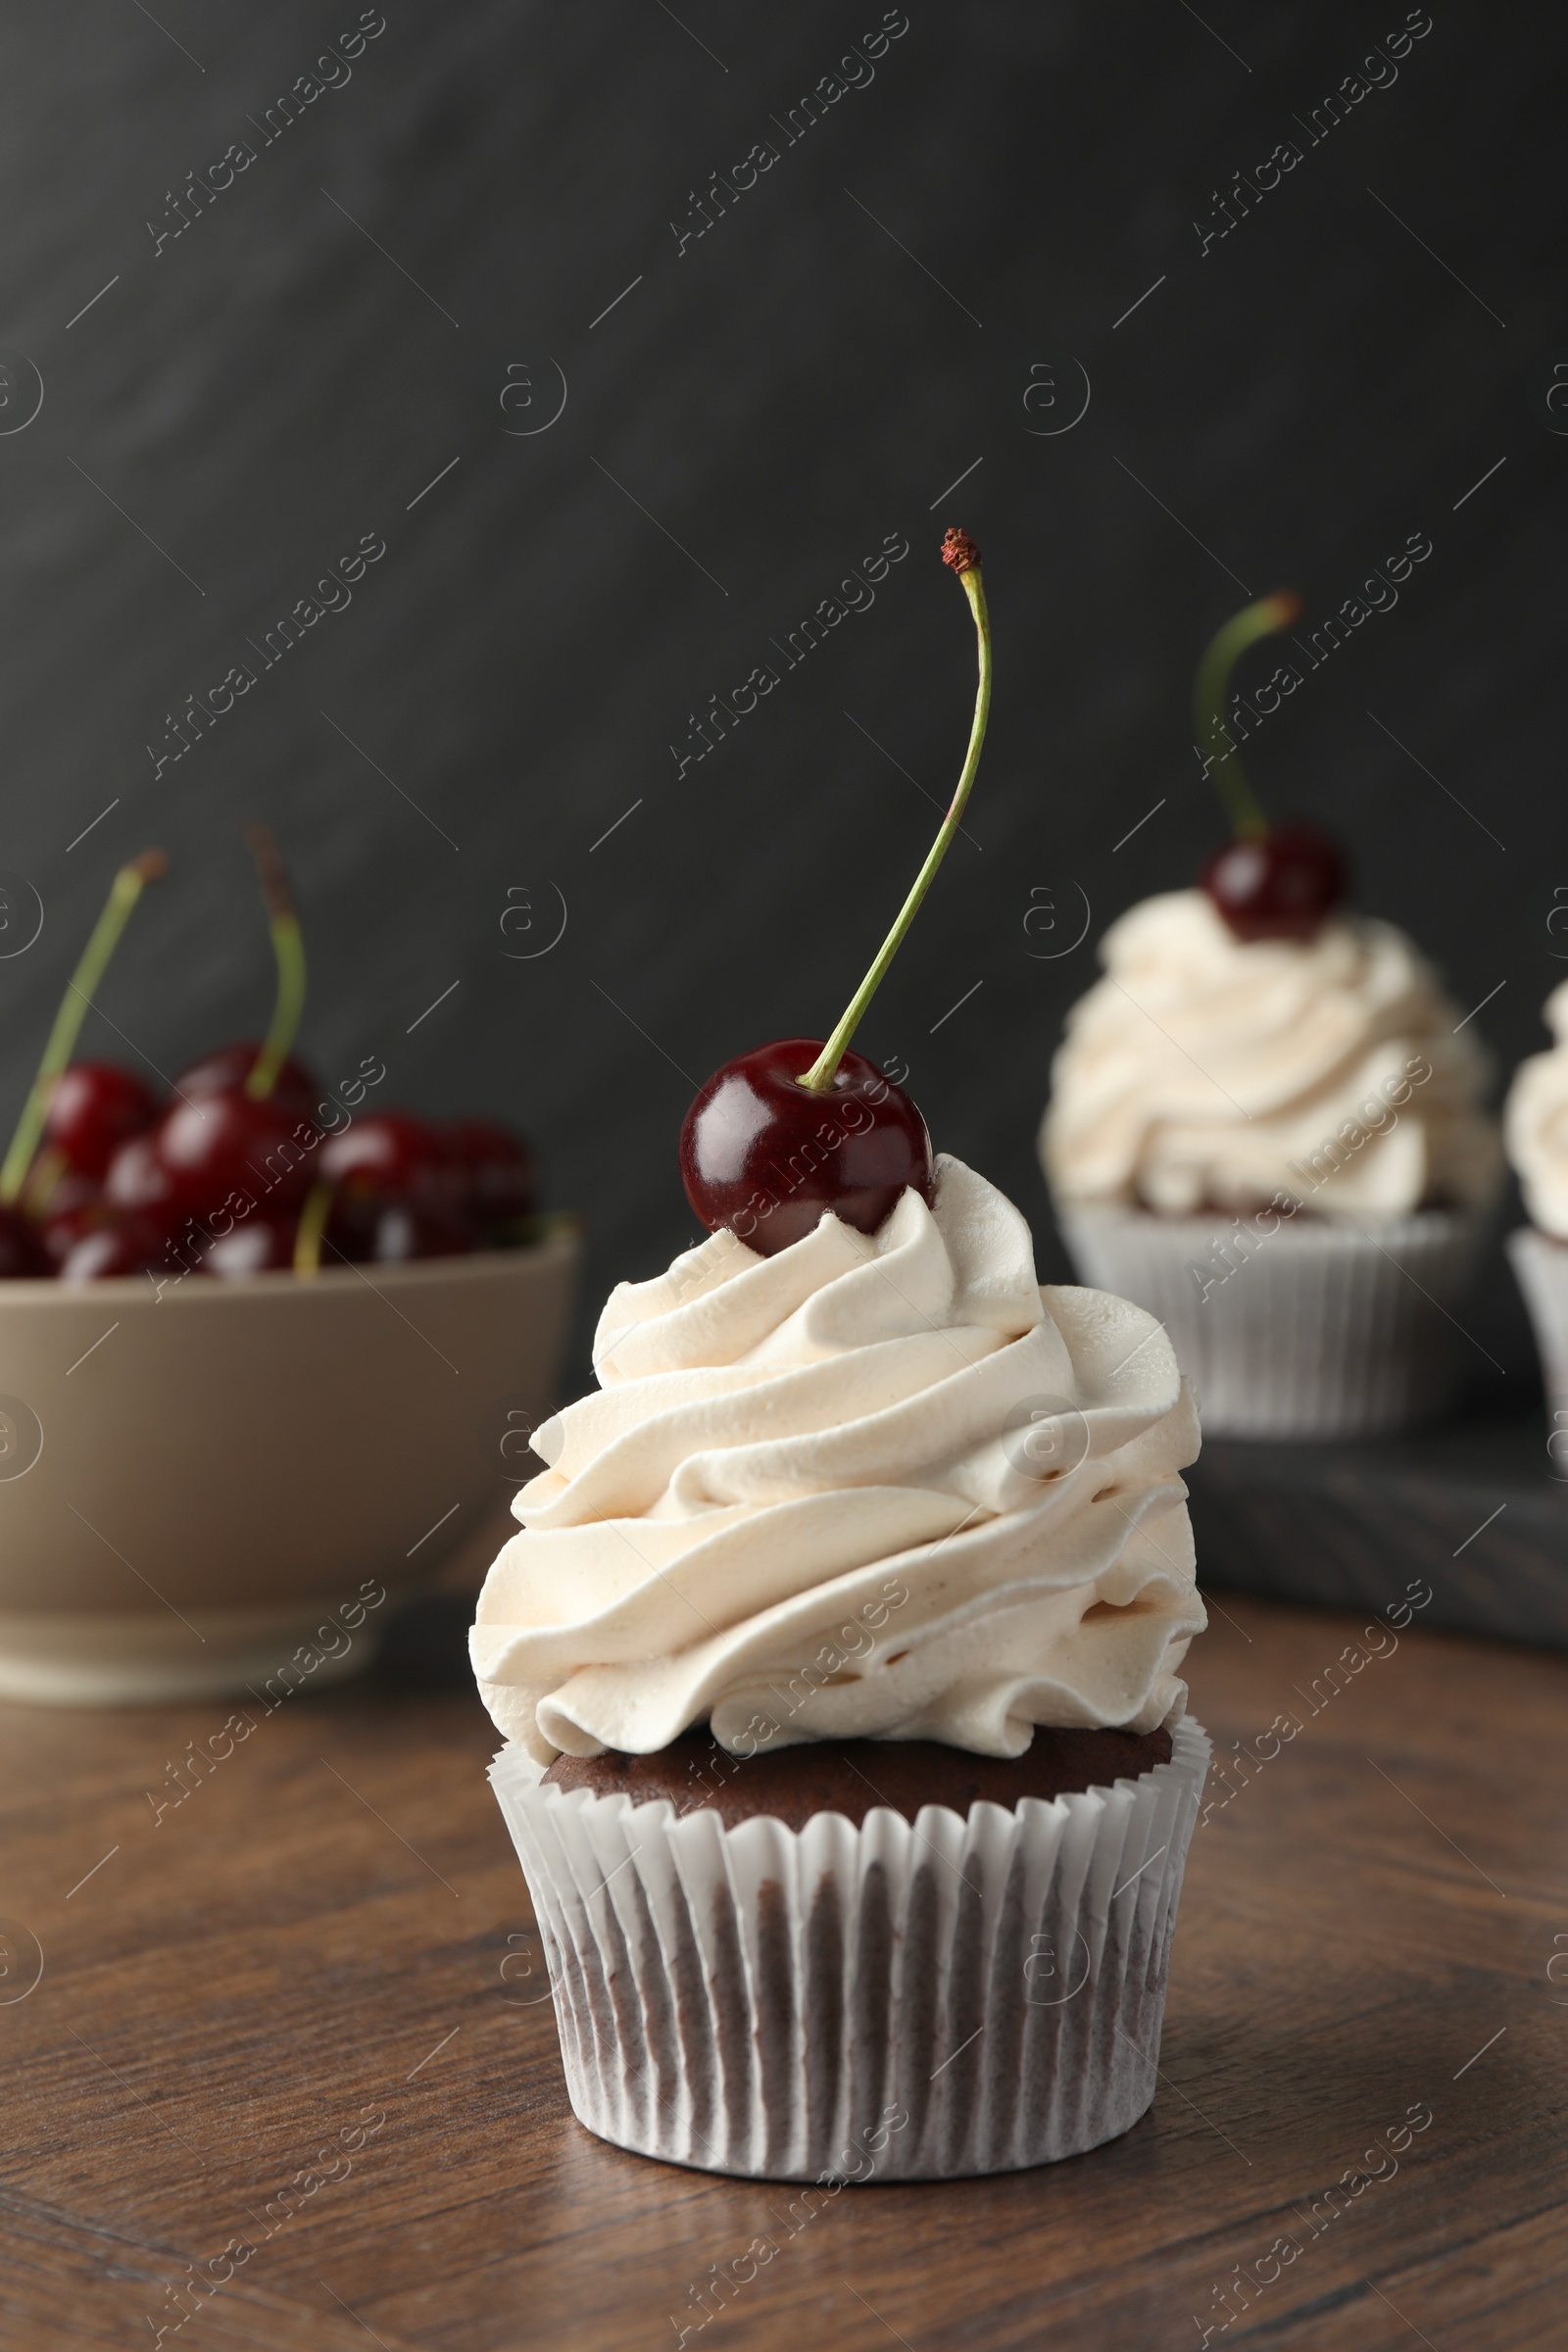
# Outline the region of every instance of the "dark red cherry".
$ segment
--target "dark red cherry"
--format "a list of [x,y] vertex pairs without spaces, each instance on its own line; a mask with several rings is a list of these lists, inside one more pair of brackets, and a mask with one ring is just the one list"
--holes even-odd
[[472,1252],[478,1245],[476,1232],[468,1218],[441,1204],[416,1200],[388,1200],[367,1207],[360,1255],[364,1262],[394,1264]]
[[155,1131],[131,1138],[120,1147],[108,1168],[103,1195],[105,1205],[116,1212],[162,1212],[172,1206],[174,1186],[159,1155]]
[[25,1218],[11,1209],[0,1209],[0,1279],[18,1279],[48,1276],[54,1268],[37,1234]]
[[298,1207],[317,1174],[310,1123],[297,1110],[270,1098],[257,1102],[240,1091],[227,1091],[177,1102],[168,1110],[155,1134],[157,1161],[168,1177],[175,1204],[197,1216],[214,1209],[235,1193],[269,1208]]
[[1346,895],[1349,870],[1340,847],[1325,830],[1305,820],[1275,827],[1262,836],[1238,836],[1207,859],[1200,874],[1200,883],[1235,936],[1248,942],[1268,939],[1310,940]]
[[100,1206],[102,1199],[102,1186],[100,1182],[78,1171],[69,1168],[60,1174],[48,1191],[46,1199],[35,1212],[40,1221]]
[[270,1215],[257,1211],[233,1225],[230,1230],[208,1241],[199,1250],[196,1269],[221,1279],[241,1279],[265,1272],[291,1270],[294,1266],[298,1217]]
[[333,1195],[322,1237],[318,1262],[322,1268],[344,1263],[360,1263],[368,1258],[371,1247],[376,1213],[382,1204],[368,1198],[351,1200],[340,1193]]
[[[96,1180],[69,1168],[58,1174],[39,1199],[28,1203],[39,1238],[48,1254],[56,1261],[63,1252],[50,1238],[56,1225],[74,1227],[74,1238],[104,1220],[106,1214],[102,1187]],[[33,1177],[49,1165],[46,1157],[34,1162]]]
[[319,1154],[321,1180],[338,1185],[349,1198],[372,1195],[450,1200],[462,1191],[461,1175],[442,1134],[433,1123],[416,1115],[392,1109],[360,1119],[325,1143]]
[[443,1131],[449,1153],[464,1173],[469,1210],[483,1224],[500,1224],[527,1218],[533,1210],[535,1193],[532,1157],[526,1143],[504,1125],[484,1118],[448,1121]]
[[114,1220],[114,1213],[105,1207],[100,1199],[57,1208],[52,1200],[48,1212],[39,1225],[38,1239],[53,1267],[59,1267],[79,1241]]
[[103,1279],[137,1275],[149,1271],[172,1278],[183,1270],[172,1253],[167,1233],[156,1220],[132,1214],[102,1225],[82,1236],[66,1254],[58,1269],[60,1282],[74,1285]]
[[821,1052],[821,1041],[791,1039],[774,1042],[728,1062],[702,1086],[681,1128],[680,1164],[687,1197],[700,1219],[711,1232],[726,1227],[761,1255],[773,1255],[812,1231],[828,1210],[862,1232],[875,1233],[909,1186],[930,1203],[935,1183],[931,1139],[915,1104],[868,1059],[848,1051],[825,1094],[809,1093],[798,1082]]
[[134,1073],[112,1063],[82,1061],[67,1066],[56,1082],[50,1100],[44,1130],[43,1145],[62,1152],[71,1170],[101,1180],[121,1143],[156,1124],[159,1106],[149,1087]]
[[[178,1076],[172,1091],[174,1100],[242,1090],[263,1047],[256,1041],[241,1041],[202,1058]],[[305,1115],[314,1112],[321,1094],[315,1076],[295,1058],[288,1057],[281,1066],[270,1100]]]

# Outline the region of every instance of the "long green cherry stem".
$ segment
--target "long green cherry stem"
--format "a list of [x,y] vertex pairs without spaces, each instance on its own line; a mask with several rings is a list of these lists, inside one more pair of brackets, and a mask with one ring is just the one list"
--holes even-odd
[[12,1206],[21,1195],[40,1141],[56,1082],[68,1065],[92,998],[143,888],[166,872],[167,858],[162,850],[150,849],[122,867],[116,874],[107,901],[71,978],[48,1038],[42,1057],[0,1170],[0,1204]]
[[846,1010],[816,1059],[799,1083],[809,1092],[826,1094],[858,1024],[906,934],[956,831],[977,771],[987,724],[992,691],[992,654],[988,610],[982,576],[980,551],[962,530],[949,529],[942,545],[943,560],[957,573],[972,611],[977,635],[978,682],[969,745],[955,795],[934,844],[893,926]]
[[297,1035],[306,998],[307,970],[303,938],[281,857],[270,829],[255,823],[246,829],[246,837],[257,870],[268,916],[277,974],[273,1011],[264,1044],[246,1079],[244,1091],[251,1100],[263,1100],[270,1095]]
[[303,1279],[313,1279],[319,1271],[325,1229],[335,1198],[335,1186],[319,1181],[313,1186],[305,1201],[296,1231],[293,1264],[295,1275]]
[[1210,771],[1239,838],[1261,838],[1269,831],[1267,818],[1242,769],[1226,725],[1226,699],[1231,673],[1241,655],[1259,638],[1290,626],[1300,613],[1300,600],[1291,591],[1281,591],[1256,601],[1228,620],[1213,637],[1200,660],[1195,681],[1193,706],[1200,749],[1208,755]]

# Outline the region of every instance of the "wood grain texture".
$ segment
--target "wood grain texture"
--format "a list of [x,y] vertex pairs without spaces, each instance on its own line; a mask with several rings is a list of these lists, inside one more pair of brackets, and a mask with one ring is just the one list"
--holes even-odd
[[[1560,1759],[1568,1678],[1562,1659],[1420,1630],[1363,1640],[1362,1623],[1226,1594],[1192,1661],[1193,1704],[1232,1766],[1195,1841],[1177,1935],[1157,2102],[1124,2140],[1057,2168],[976,2182],[846,2190],[801,2221],[796,2190],[676,2172],[593,2141],[569,2115],[522,1882],[484,1779],[491,1726],[444,1666],[434,1616],[407,1642],[426,1675],[291,1699],[155,1823],[168,1766],[223,1721],[218,1709],[0,1714],[0,1907],[42,1947],[42,1980],[0,2009],[5,2074],[0,2343],[126,2347],[179,2315],[169,2288],[241,2238],[256,2252],[168,2343],[504,2352],[534,2343],[599,2352],[677,2343],[733,2347],[1071,2347],[1101,2352],[1238,2341],[1297,2352],[1525,2352],[1560,2344],[1568,2259],[1568,1864]],[[696,2289],[761,2236],[778,2249],[701,2329]],[[1414,2106],[1433,2119],[1390,2167],[1369,2149]],[[1360,2165],[1386,2177],[1325,2207],[1329,2186]],[[26,1982],[24,1936],[12,1933],[1,1993]],[[1258,1739],[1282,1715],[1301,1728],[1260,1765]],[[1268,2285],[1255,2279],[1282,2235],[1299,2247]]]

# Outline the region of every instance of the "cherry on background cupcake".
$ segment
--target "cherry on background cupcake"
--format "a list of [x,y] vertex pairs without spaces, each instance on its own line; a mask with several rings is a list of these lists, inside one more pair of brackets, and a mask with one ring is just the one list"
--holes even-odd
[[1207,1433],[1238,1438],[1342,1438],[1410,1427],[1446,1409],[1460,1371],[1456,1344],[1501,1166],[1494,1126],[1482,1107],[1490,1072],[1485,1052],[1414,944],[1393,925],[1347,908],[1348,859],[1332,836],[1307,820],[1272,823],[1245,775],[1226,715],[1230,672],[1249,647],[1296,618],[1298,601],[1284,591],[1253,603],[1220,627],[1200,659],[1193,697],[1199,748],[1232,821],[1232,839],[1204,862],[1200,887],[1159,893],[1119,914],[1099,945],[1105,975],[1068,1011],[1039,1146],[1064,1242],[1083,1282],[1130,1298],[1161,1319],[1201,1394]]
[[1242,654],[1261,637],[1291,625],[1300,615],[1300,600],[1292,592],[1282,591],[1254,602],[1221,627],[1206,650],[1195,680],[1194,708],[1200,748],[1205,752],[1208,771],[1233,819],[1233,839],[1208,858],[1200,872],[1201,885],[1235,936],[1240,940],[1311,939],[1340,905],[1349,886],[1348,864],[1339,844],[1322,827],[1302,818],[1271,825],[1245,775],[1226,722],[1226,695],[1231,673]]

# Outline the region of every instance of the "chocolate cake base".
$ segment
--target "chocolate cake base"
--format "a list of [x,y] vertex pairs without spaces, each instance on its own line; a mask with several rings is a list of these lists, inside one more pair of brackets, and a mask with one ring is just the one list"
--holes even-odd
[[1147,1736],[1116,1729],[1037,1729],[1031,1746],[1016,1759],[981,1755],[933,1741],[823,1740],[744,1758],[719,1746],[706,1727],[686,1733],[662,1750],[641,1756],[611,1750],[590,1758],[560,1755],[544,1776],[547,1785],[628,1796],[634,1804],[669,1799],[678,1815],[705,1808],[718,1812],[726,1829],[757,1817],[770,1817],[799,1833],[814,1815],[837,1813],[858,1829],[870,1810],[883,1805],[911,1823],[923,1805],[943,1805],[965,1820],[974,1804],[987,1801],[1013,1811],[1022,1797],[1048,1799],[1138,1777],[1170,1759],[1173,1740],[1163,1727]]

